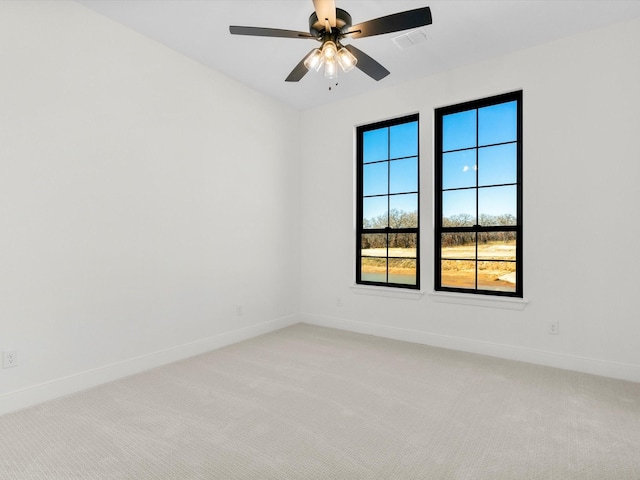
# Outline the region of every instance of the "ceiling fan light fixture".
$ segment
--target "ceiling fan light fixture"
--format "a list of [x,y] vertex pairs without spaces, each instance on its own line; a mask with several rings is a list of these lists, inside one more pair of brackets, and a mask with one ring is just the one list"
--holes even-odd
[[343,47],[341,47],[337,54],[338,63],[339,63],[342,69],[345,73],[350,71],[355,67],[357,63],[357,59],[350,51]]
[[319,71],[322,66],[324,62],[324,57],[320,49],[314,49],[307,57],[304,62],[304,66],[309,70],[314,69],[312,70]]
[[[285,82],[298,82],[311,70],[319,71],[324,65],[324,77],[333,80],[337,77],[338,64],[345,73],[356,67],[375,81],[379,81],[391,73],[386,68],[350,43],[346,48],[341,45],[341,40],[345,38],[349,40],[411,30],[432,24],[431,10],[428,6],[399,12],[366,21],[353,25],[350,13],[335,6],[336,0],[312,0],[314,11],[309,17],[309,32],[273,28],[230,25],[229,30],[232,35],[245,35],[250,36],[307,39],[320,42],[321,46],[313,50],[299,61],[289,75],[285,78]],[[407,40],[412,43],[426,39],[426,33],[421,32],[407,34]]]

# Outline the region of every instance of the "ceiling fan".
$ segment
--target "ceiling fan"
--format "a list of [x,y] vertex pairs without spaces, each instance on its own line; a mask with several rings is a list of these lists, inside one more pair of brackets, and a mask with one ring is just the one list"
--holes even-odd
[[390,73],[386,68],[362,51],[352,45],[344,45],[340,42],[344,39],[354,39],[395,32],[424,26],[432,23],[430,8],[425,7],[397,13],[353,25],[350,14],[344,10],[335,7],[335,0],[313,0],[314,11],[309,18],[309,33],[305,32],[261,27],[239,26],[229,26],[230,33],[237,35],[307,39],[312,39],[321,42],[321,48],[315,48],[298,63],[284,81],[291,82],[299,82],[310,69],[318,71],[324,66],[324,75],[328,78],[336,78],[338,65],[346,72],[356,67],[378,82]]

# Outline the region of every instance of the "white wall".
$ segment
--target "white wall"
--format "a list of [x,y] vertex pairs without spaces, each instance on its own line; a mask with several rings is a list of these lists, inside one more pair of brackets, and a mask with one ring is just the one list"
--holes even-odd
[[[0,2],[0,349],[18,349],[19,367],[0,370],[0,413],[296,322],[299,309],[298,146],[290,132],[298,127],[298,113],[100,16],[73,2]],[[236,316],[235,305],[243,306],[243,316]]]
[[[640,262],[638,213],[640,168],[640,65],[637,48],[640,43],[640,18],[400,86],[305,112],[303,144],[311,144],[317,131],[333,141],[332,156],[326,155],[326,149],[307,149],[302,174],[302,313],[308,322],[640,381],[640,319],[635,301],[640,285]],[[524,292],[529,303],[521,310],[436,302],[433,294],[433,187],[433,108],[519,89],[524,90]],[[417,300],[360,295],[350,287],[354,282],[354,126],[419,111],[420,115],[421,171],[422,282],[425,295]],[[560,320],[560,336],[546,334],[546,321]],[[429,61],[429,45],[425,44],[425,61]],[[336,306],[336,297],[341,297],[343,306]]]

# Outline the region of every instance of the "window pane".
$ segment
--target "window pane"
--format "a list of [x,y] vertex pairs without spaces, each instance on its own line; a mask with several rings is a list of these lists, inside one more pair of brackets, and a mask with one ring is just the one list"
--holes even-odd
[[361,281],[380,282],[387,282],[387,258],[381,258],[361,257]]
[[478,235],[478,260],[503,260],[516,261],[516,242],[517,236],[516,232],[506,231],[504,232],[483,232]]
[[457,232],[455,233],[445,233],[441,235],[441,258],[446,259],[476,259],[476,234],[473,232]]
[[478,150],[478,185],[483,186],[512,183],[516,183],[517,179],[517,157],[516,144],[508,144],[498,146],[482,148]]
[[478,145],[487,145],[506,142],[512,142],[517,140],[517,101],[512,101],[478,109]]
[[388,253],[389,257],[416,258],[417,254],[417,234],[413,233],[389,233],[388,245],[389,247]]
[[396,259],[390,258],[388,261],[388,272],[389,282],[392,283],[412,285],[416,285],[417,275],[417,263],[415,259]]
[[486,290],[510,292],[516,292],[516,262],[478,261],[478,288]]
[[390,174],[390,193],[416,192],[418,188],[417,180],[418,176],[418,172],[417,157],[407,159],[391,161],[389,164]]
[[414,156],[418,156],[418,122],[410,122],[390,127],[390,153],[389,158],[398,158]]
[[361,237],[361,256],[378,257],[387,257],[387,234],[363,234]]
[[443,124],[443,151],[448,151],[472,147],[476,147],[476,110],[469,110],[462,112],[443,116],[442,120]]
[[387,234],[364,234],[361,238],[361,280],[365,281],[386,282],[387,272]]
[[476,149],[462,151],[443,154],[442,167],[442,189],[470,187],[476,186]]
[[388,128],[382,128],[380,129],[367,131],[363,133],[363,162],[366,163],[388,159]]
[[442,206],[443,226],[473,226],[476,222],[476,189],[469,189],[467,190],[460,190],[446,191],[442,192]]
[[491,225],[516,225],[517,190],[515,185],[511,186],[481,188],[478,192],[479,214],[481,219]]
[[441,284],[443,287],[456,288],[466,288],[475,289],[475,279],[476,275],[475,270],[475,261],[474,261],[441,260]]
[[372,197],[363,199],[363,228],[384,228],[388,226],[388,199],[387,195],[382,197]]
[[418,194],[402,194],[400,195],[394,195],[389,197],[389,204],[390,208],[389,219],[389,226],[393,228],[417,228],[418,224],[417,218],[418,202]]
[[363,167],[363,195],[367,196],[372,195],[388,194],[388,162],[383,162],[381,163],[377,163],[365,165]]

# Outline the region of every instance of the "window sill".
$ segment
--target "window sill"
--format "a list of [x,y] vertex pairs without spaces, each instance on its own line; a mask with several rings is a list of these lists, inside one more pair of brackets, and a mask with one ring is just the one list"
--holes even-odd
[[493,308],[497,308],[515,310],[523,310],[530,303],[526,299],[507,297],[491,296],[472,294],[462,294],[443,292],[432,292],[428,294],[434,302],[448,303],[464,305],[469,305]]
[[416,290],[400,288],[371,286],[355,284],[350,287],[355,294],[389,297],[414,300],[419,300],[423,296],[425,292],[421,290]]

